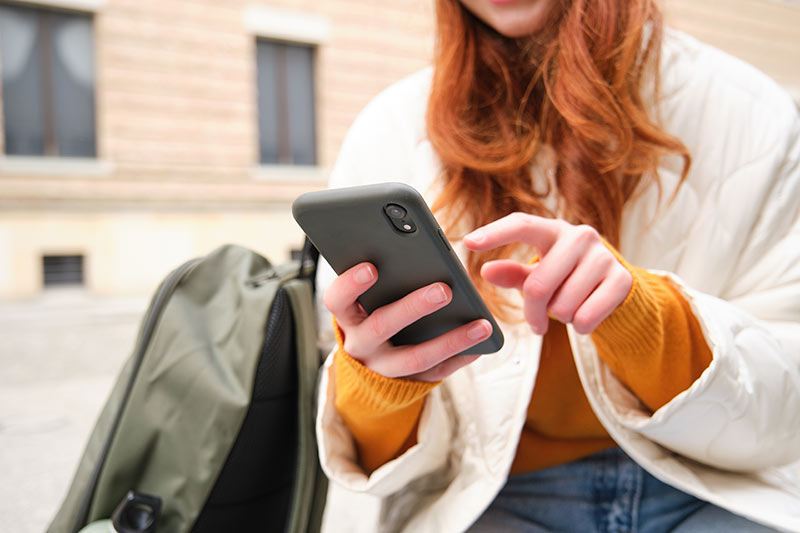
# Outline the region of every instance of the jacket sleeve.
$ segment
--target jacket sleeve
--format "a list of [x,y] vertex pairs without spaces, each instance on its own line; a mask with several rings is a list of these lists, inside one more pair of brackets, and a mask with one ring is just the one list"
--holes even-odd
[[651,415],[605,368],[586,339],[572,332],[580,372],[592,404],[613,437],[624,446],[638,441],[627,432],[631,431],[695,461],[730,471],[755,471],[800,460],[800,264],[800,121],[794,104],[777,89],[766,93],[770,105],[738,106],[742,113],[751,112],[749,124],[731,118],[730,129],[738,138],[719,149],[725,153],[716,155],[719,168],[733,158],[737,165],[714,182],[691,186],[699,199],[676,273],[658,272],[666,276],[689,303],[712,353],[713,361],[693,385]]

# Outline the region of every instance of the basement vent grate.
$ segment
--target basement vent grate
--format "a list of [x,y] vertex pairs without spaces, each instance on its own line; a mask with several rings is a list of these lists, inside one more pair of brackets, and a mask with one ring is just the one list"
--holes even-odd
[[49,287],[69,285],[82,285],[84,282],[84,255],[49,255],[43,257],[43,266],[44,286]]

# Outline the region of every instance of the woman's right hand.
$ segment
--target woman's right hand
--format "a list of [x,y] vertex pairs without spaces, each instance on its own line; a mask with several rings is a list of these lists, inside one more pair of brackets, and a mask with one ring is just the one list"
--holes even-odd
[[348,270],[336,278],[325,292],[323,299],[324,304],[334,316],[344,336],[343,349],[352,357],[373,371],[390,378],[400,378],[431,382],[441,380],[480,357],[476,355],[452,357],[489,337],[492,331],[492,325],[486,319],[479,319],[454,329],[435,338],[417,345],[394,346],[388,340],[407,326],[449,304],[452,298],[452,291],[445,283],[434,283],[414,291],[399,300],[381,307],[368,315],[357,301],[358,297],[373,285],[378,279],[377,269],[371,263],[361,263]]

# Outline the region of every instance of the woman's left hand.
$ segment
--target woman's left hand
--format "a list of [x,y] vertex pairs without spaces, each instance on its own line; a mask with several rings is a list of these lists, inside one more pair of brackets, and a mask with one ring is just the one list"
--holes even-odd
[[596,230],[586,225],[572,225],[562,220],[545,218],[523,213],[514,213],[473,231],[464,238],[465,245],[471,250],[482,251],[517,242],[532,245],[539,255],[539,262],[526,264],[511,260],[490,261],[483,265],[480,275],[491,283],[504,288],[518,288],[523,294],[525,319],[535,333],[543,335],[548,329],[548,314],[562,323],[571,323],[578,333],[589,334],[625,300],[632,287],[633,277],[606,245]]

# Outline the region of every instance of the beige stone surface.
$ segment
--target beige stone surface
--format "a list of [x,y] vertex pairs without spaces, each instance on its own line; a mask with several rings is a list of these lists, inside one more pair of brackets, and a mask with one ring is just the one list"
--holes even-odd
[[[40,158],[0,158],[0,300],[33,298],[42,292],[41,256],[56,253],[81,253],[87,258],[86,287],[96,294],[143,294],[158,282],[170,265],[203,253],[222,242],[246,242],[280,261],[302,238],[289,214],[289,204],[300,193],[323,186],[348,128],[361,108],[384,87],[430,63],[433,44],[433,0],[397,0],[389,3],[366,0],[265,0],[261,2],[197,0],[110,0],[83,4],[100,6],[94,14],[98,161],[44,161]],[[255,8],[269,14],[286,13],[324,33],[316,48],[316,104],[319,165],[309,168],[258,165],[255,41],[258,36],[249,15]],[[752,62],[800,98],[800,2],[793,0],[661,0],[669,24]]]
[[54,291],[26,303],[0,303],[0,445],[0,531],[12,533],[43,533],[65,495],[96,419],[115,382],[117,373],[133,348],[139,321],[148,301],[142,299],[103,299],[89,296],[82,291]]

